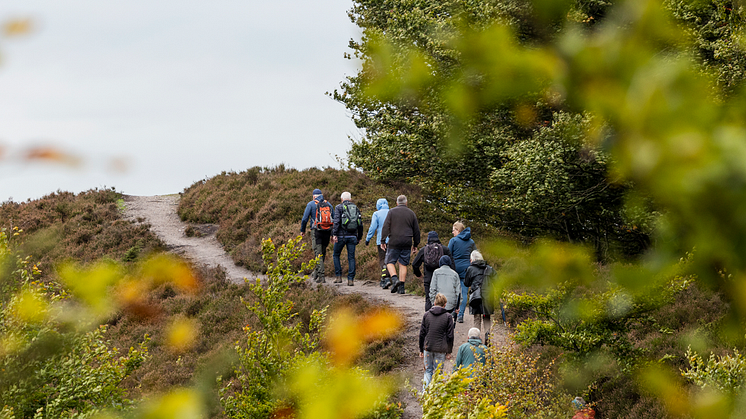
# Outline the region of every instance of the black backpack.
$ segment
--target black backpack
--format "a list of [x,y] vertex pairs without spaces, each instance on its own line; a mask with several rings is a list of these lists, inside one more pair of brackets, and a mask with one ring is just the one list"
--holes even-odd
[[439,262],[440,258],[444,255],[443,249],[441,244],[437,243],[431,243],[426,245],[424,249],[424,262],[425,266],[428,270],[433,271],[439,268]]
[[350,203],[346,204],[342,204],[343,210],[341,216],[341,223],[342,227],[349,231],[357,231],[358,227],[362,225],[362,221],[361,216],[358,209],[355,204]]

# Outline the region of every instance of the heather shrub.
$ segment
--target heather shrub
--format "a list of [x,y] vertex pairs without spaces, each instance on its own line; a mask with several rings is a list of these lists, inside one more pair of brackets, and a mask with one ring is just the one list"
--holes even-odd
[[[363,213],[364,235],[367,231],[378,198],[386,198],[391,208],[395,206],[396,197],[402,193],[408,196],[409,206],[417,215],[422,235],[421,246],[425,244],[428,230],[436,230],[445,244],[451,236],[451,225],[456,218],[433,208],[417,186],[403,183],[380,183],[355,170],[320,169],[312,168],[301,171],[286,168],[282,170],[255,167],[242,172],[224,172],[211,178],[195,183],[183,192],[178,211],[182,220],[195,223],[211,223],[218,224],[217,238],[231,255],[235,263],[259,272],[263,269],[260,248],[262,238],[272,237],[277,243],[284,243],[300,233],[300,223],[305,206],[311,199],[311,190],[319,187],[327,200],[335,206],[340,203],[341,192],[350,191],[353,200]],[[357,278],[375,281],[380,279],[375,241],[368,246],[361,242],[356,248]],[[475,239],[480,242],[497,234],[495,229],[474,224],[472,228]],[[331,244],[328,249],[325,267],[327,276],[334,276]],[[411,292],[421,292],[422,286],[414,282],[406,288]],[[310,260],[314,255],[308,245],[301,260]],[[346,254],[344,250],[342,257],[343,269],[346,273]]]

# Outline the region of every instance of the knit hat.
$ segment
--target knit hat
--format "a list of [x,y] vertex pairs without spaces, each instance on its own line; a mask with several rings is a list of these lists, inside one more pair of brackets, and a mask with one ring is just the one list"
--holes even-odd
[[450,265],[451,263],[451,259],[449,256],[445,255],[444,255],[439,259],[439,267],[441,267],[445,265]]
[[437,232],[435,231],[430,231],[429,233],[428,231],[427,241],[428,243],[439,242],[439,237]]
[[322,191],[319,189],[314,189],[312,193],[312,195],[318,195],[322,194]]

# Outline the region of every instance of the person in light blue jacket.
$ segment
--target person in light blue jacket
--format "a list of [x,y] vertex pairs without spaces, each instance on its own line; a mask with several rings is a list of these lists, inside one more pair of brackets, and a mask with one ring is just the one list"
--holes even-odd
[[377,200],[376,207],[377,211],[373,213],[369,229],[366,236],[365,245],[367,246],[375,233],[376,237],[376,243],[378,251],[378,259],[381,270],[381,275],[380,286],[385,289],[391,285],[390,276],[387,269],[386,270],[385,259],[386,251],[381,248],[381,235],[384,222],[389,211],[389,206],[387,201],[384,197]]

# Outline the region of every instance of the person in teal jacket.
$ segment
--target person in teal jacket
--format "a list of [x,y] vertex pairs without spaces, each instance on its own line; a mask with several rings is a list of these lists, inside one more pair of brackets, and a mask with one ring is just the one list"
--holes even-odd
[[381,273],[380,286],[385,289],[391,285],[390,276],[385,264],[385,259],[386,251],[381,248],[381,235],[384,222],[389,211],[389,206],[387,201],[384,197],[377,200],[376,207],[377,211],[373,213],[369,229],[366,236],[365,245],[368,245],[373,235],[376,234],[376,242],[378,253],[379,266],[381,269]]
[[454,365],[454,370],[461,368],[467,368],[477,363],[484,365],[486,361],[486,347],[482,343],[480,336],[481,331],[477,328],[471,328],[468,332],[468,341],[459,347]]

